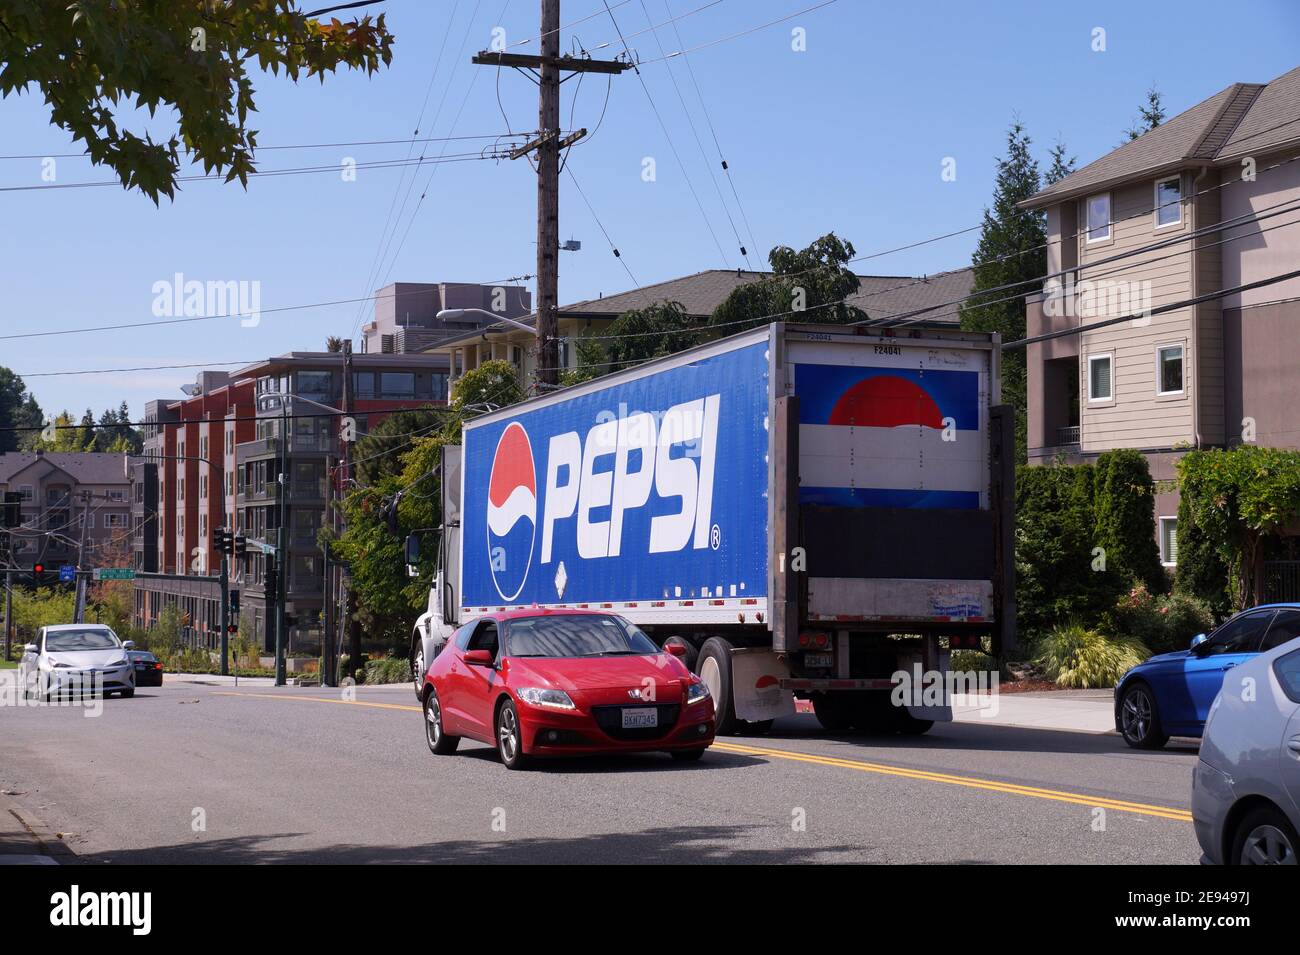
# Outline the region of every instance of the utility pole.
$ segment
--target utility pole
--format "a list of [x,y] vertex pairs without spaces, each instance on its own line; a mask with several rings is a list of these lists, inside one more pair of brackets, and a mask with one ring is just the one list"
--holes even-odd
[[619,74],[632,66],[631,62],[598,60],[560,55],[560,0],[541,0],[540,56],[483,51],[473,57],[471,62],[481,65],[507,66],[534,74],[539,90],[539,129],[531,141],[510,153],[514,160],[535,151],[537,155],[538,198],[537,211],[537,325],[537,379],[543,385],[554,386],[558,381],[558,339],[559,157],[561,149],[571,146],[586,134],[585,128],[561,139],[559,125],[562,72]]
[[[353,383],[352,340],[343,341],[342,359],[343,364],[342,399],[343,420],[340,424],[340,462],[335,481],[331,483],[331,492],[338,486],[340,499],[350,485],[351,441],[345,438],[342,428],[353,421],[355,406],[355,391]],[[342,583],[348,571],[346,564],[340,564],[336,570],[340,582],[332,595],[339,598],[334,620],[339,636],[337,641],[332,627],[326,627],[326,666],[328,681],[322,680],[323,685],[334,686],[338,681],[338,664],[337,653],[342,647],[342,636],[351,621],[351,614],[347,603],[348,589]],[[336,538],[341,536],[346,528],[344,515],[341,507],[336,506],[331,509],[331,519]],[[360,652],[360,631],[357,627],[354,645],[350,648],[351,658],[350,666],[355,669]]]
[[78,548],[77,569],[75,580],[74,617],[73,623],[84,623],[84,615],[90,571],[82,568],[87,540],[90,511],[91,492],[85,492],[82,496],[83,509],[81,530]]
[[285,600],[286,582],[290,567],[287,550],[288,538],[286,525],[288,518],[287,499],[290,485],[288,471],[288,432],[287,395],[282,393],[281,397],[279,494],[276,558],[277,572],[276,588],[273,595],[266,595],[274,605],[275,643],[275,686],[286,686],[285,644],[286,640]]

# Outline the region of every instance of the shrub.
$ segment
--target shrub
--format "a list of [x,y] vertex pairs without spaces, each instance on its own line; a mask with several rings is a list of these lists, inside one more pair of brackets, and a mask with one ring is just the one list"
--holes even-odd
[[403,657],[390,657],[389,658],[369,660],[363,669],[364,676],[363,680],[359,678],[359,682],[363,682],[368,685],[373,684],[388,684],[408,682],[411,678],[410,663]]
[[1037,661],[1044,669],[1048,677],[1064,687],[1077,688],[1113,687],[1124,673],[1151,655],[1141,641],[1129,637],[1109,638],[1094,630],[1090,630],[1077,623],[1055,628],[1042,639]]
[[1194,634],[1208,632],[1213,626],[1213,613],[1205,602],[1186,594],[1177,594],[1155,597],[1143,586],[1138,584],[1128,593],[1120,597],[1106,619],[1107,630],[1121,636],[1139,639],[1154,652],[1159,653],[1186,648]]
[[1094,510],[1096,522],[1096,544],[1105,550],[1108,565],[1125,581],[1133,580],[1143,583],[1152,593],[1162,593],[1168,590],[1168,579],[1160,560],[1155,531],[1154,506],[1154,485],[1146,458],[1134,449],[1120,449],[1101,453],[1095,465],[1094,488]]

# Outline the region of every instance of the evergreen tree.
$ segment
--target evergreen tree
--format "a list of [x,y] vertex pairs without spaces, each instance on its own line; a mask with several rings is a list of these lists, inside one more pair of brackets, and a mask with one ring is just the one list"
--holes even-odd
[[0,366],[0,453],[17,450],[26,436],[36,432],[9,431],[5,428],[38,427],[41,423],[41,410],[34,396],[28,392],[22,378],[7,368]]
[[[1031,140],[1018,118],[1008,128],[1006,154],[999,160],[992,207],[985,209],[981,236],[973,257],[974,279],[971,298],[960,307],[960,323],[963,330],[1000,332],[1004,343],[1026,336],[1025,296],[1038,292],[1046,270],[1045,217],[1041,212],[1017,208],[1017,204],[1039,192],[1041,180],[1038,164],[1030,152]],[[1027,440],[1025,350],[1021,348],[1002,352],[1002,401],[1016,408],[1017,461],[1025,461]]]
[[1134,125],[1125,131],[1127,141],[1131,141],[1162,124],[1166,117],[1161,95],[1157,88],[1153,85],[1146,93],[1146,103],[1139,107],[1139,113]]
[[1076,157],[1072,156],[1066,158],[1067,151],[1064,143],[1059,138],[1049,151],[1050,164],[1043,178],[1043,184],[1044,188],[1048,187],[1063,179],[1075,170]]

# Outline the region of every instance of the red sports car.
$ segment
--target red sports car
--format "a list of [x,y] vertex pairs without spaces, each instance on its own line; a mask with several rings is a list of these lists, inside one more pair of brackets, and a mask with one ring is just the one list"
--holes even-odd
[[531,757],[664,750],[680,761],[696,761],[715,738],[714,705],[706,685],[686,668],[672,647],[661,651],[641,630],[617,615],[590,611],[526,609],[502,612],[481,617],[459,628],[427,669],[422,693],[427,744],[435,755],[451,754],[464,737],[495,745],[503,763],[510,769],[520,769]]

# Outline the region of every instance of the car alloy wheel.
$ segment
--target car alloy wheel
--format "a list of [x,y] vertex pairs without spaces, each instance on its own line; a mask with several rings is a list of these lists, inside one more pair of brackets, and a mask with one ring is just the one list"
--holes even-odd
[[518,718],[513,707],[507,704],[502,709],[498,722],[498,746],[502,760],[508,765],[514,764],[519,754],[520,744]]
[[1125,695],[1122,707],[1122,726],[1125,737],[1131,741],[1141,743],[1150,735],[1153,712],[1152,700],[1146,690],[1136,686]]
[[431,693],[425,707],[427,740],[431,749],[436,749],[442,737],[440,706],[436,696]]
[[422,645],[416,652],[413,669],[413,683],[415,692],[418,698],[420,696],[423,688],[425,672],[424,658]]
[[1273,825],[1265,823],[1257,826],[1248,833],[1243,843],[1240,861],[1242,865],[1298,865],[1296,851],[1286,833]]

